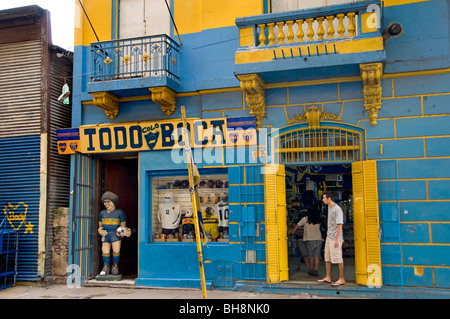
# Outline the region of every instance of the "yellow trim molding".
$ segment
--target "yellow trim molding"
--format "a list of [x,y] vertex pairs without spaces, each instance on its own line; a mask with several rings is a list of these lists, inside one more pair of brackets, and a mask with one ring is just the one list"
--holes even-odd
[[172,115],[176,108],[176,92],[169,88],[164,86],[165,87],[157,87],[149,88],[152,94],[151,97],[153,101],[154,102],[160,105],[164,113],[169,116]]
[[256,127],[258,131],[262,124],[262,118],[266,115],[265,96],[265,84],[258,74],[244,74],[236,76],[240,81],[240,86],[242,90],[246,95],[246,101],[250,109],[250,115],[255,116],[256,122]]
[[93,104],[98,107],[104,109],[106,114],[110,119],[114,119],[118,116],[119,112],[119,98],[116,96],[110,93],[106,92],[91,92],[93,93],[89,93],[93,96]]
[[322,112],[322,110],[314,106],[312,106],[303,114],[299,114],[290,120],[288,122],[289,125],[294,123],[307,121],[310,129],[318,129],[320,126],[320,122],[323,120],[331,120],[340,122],[342,118],[334,114],[326,112],[326,113]]
[[371,121],[371,125],[375,127],[377,123],[377,117],[378,112],[381,107],[381,93],[382,89],[380,84],[383,71],[383,67],[381,63],[370,63],[368,64],[361,64],[360,69],[364,87],[363,90],[364,102],[364,106],[369,115]]
[[336,52],[342,54],[359,53],[384,50],[383,37],[374,37],[376,38],[354,39],[338,41],[331,43],[313,44],[295,45],[283,48],[278,47],[276,48],[269,46],[271,45],[260,47],[256,50],[252,50],[240,51],[235,53],[235,64],[240,64],[273,61],[275,52],[276,57],[282,58],[283,55],[291,58],[291,52],[294,52],[294,58],[300,57],[299,50],[300,50],[302,56],[308,56],[308,48],[311,53],[316,54],[325,54],[325,48],[327,45],[327,51],[330,52],[336,48]]

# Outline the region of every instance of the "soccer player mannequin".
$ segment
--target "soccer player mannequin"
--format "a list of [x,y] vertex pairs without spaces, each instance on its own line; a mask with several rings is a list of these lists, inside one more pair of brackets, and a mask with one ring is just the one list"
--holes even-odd
[[[102,195],[101,199],[106,209],[101,211],[99,215],[99,227],[98,232],[102,238],[102,257],[104,266],[99,276],[109,275],[110,270],[112,275],[118,275],[119,271],[118,267],[120,259],[121,237],[116,235],[116,230],[121,226],[126,228],[126,218],[122,209],[116,208],[119,199],[117,195],[108,191]],[[113,252],[112,265],[112,269],[111,266],[111,247]],[[132,233],[128,230],[128,236]]]
[[164,202],[159,205],[158,218],[162,225],[162,231],[161,233],[165,236],[171,235],[174,236],[178,229],[181,217],[181,212],[180,205],[174,202],[173,197],[171,193],[164,193]]

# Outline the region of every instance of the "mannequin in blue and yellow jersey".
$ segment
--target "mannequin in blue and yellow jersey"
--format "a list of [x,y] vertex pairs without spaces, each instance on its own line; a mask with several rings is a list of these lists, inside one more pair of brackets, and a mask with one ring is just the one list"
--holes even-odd
[[206,234],[210,234],[211,235],[211,239],[216,240],[219,236],[219,232],[218,227],[219,221],[218,217],[214,214],[214,211],[212,207],[207,207],[202,215],[203,222],[203,226]]
[[[101,211],[99,215],[99,227],[98,231],[102,238],[102,257],[104,266],[99,276],[109,275],[110,270],[112,275],[118,275],[119,273],[118,265],[120,260],[121,238],[116,235],[116,230],[121,226],[126,228],[126,218],[122,209],[115,208],[118,204],[118,195],[108,191],[102,195],[101,199],[106,209]],[[111,246],[113,251],[113,259],[112,257],[113,264],[111,269],[111,260],[110,256]]]
[[182,229],[182,235],[186,235],[191,233],[193,234],[195,233],[194,220],[193,216],[192,209],[187,209],[181,219]]

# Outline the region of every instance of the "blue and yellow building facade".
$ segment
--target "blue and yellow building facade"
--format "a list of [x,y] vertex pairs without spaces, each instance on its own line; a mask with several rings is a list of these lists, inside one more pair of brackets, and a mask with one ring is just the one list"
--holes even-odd
[[227,199],[229,236],[226,240],[210,241],[203,247],[206,286],[222,289],[301,290],[332,294],[337,291],[296,277],[294,272],[295,244],[287,232],[297,216],[294,201],[302,206],[310,198],[321,212],[320,195],[324,189],[336,191],[340,204],[344,206],[349,240],[349,285],[337,288],[340,293],[383,297],[420,296],[450,296],[450,219],[445,212],[450,200],[450,134],[448,130],[449,80],[449,8],[446,0],[327,1],[314,7],[287,7],[295,1],[258,0],[238,1],[196,0],[171,0],[161,5],[148,0],[132,1],[133,7],[128,8],[119,0],[84,0],[76,4],[72,128],[79,128],[79,147],[72,157],[73,198],[71,210],[74,229],[69,259],[80,267],[83,278],[93,277],[98,270],[100,250],[95,233],[100,194],[113,189],[123,200],[134,234],[122,246],[134,256],[125,257],[136,285],[162,287],[200,287],[199,266],[195,242],[160,240],[157,213],[163,194],[170,192],[185,211],[189,205],[189,190],[182,186],[188,175],[178,128],[182,127],[180,106],[186,107],[194,157],[205,187],[200,189],[203,208],[217,204],[211,197]]

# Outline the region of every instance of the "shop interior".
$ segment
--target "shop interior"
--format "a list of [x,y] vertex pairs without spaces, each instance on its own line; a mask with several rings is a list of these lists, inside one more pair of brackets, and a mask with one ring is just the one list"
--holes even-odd
[[[194,222],[188,176],[170,176],[156,177],[152,179],[152,242],[195,242],[195,237]],[[228,178],[227,174],[215,175],[202,174],[198,189],[200,205],[204,230],[209,241],[214,242],[229,242],[228,223]]]
[[[121,256],[119,266],[119,271],[126,279],[137,278],[138,240],[138,236],[137,232],[138,226],[138,158],[131,156],[127,157],[121,156],[119,157],[111,156],[100,159],[101,173],[100,179],[102,192],[98,194],[99,198],[105,191],[111,191],[119,196],[119,202],[118,207],[124,211],[126,216],[126,225],[131,229],[132,233],[130,237],[123,238],[121,245]],[[101,248],[100,235],[96,243],[96,258],[95,267],[99,273],[102,266],[101,261]],[[99,211],[106,208],[100,203]]]
[[[333,191],[335,195],[335,202],[342,208],[344,221],[343,232],[344,240],[343,247],[344,269],[346,282],[355,282],[355,271],[353,223],[352,173],[350,164],[333,165],[286,166],[286,193],[287,213],[289,281],[308,281],[315,282],[325,276],[324,245],[322,246],[319,266],[317,274],[309,274],[307,254],[303,240],[304,227],[300,227],[293,235],[289,232],[306,214],[307,210],[311,209],[319,215],[320,227],[324,244],[327,230],[327,206],[322,203],[322,194],[326,191]],[[337,265],[332,265],[332,280],[337,280],[339,276]]]

